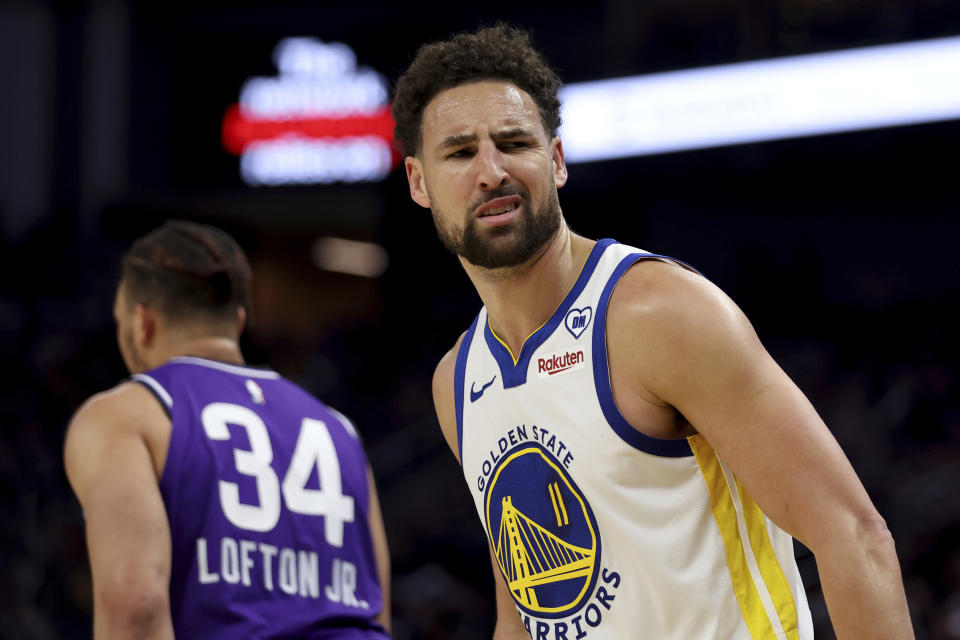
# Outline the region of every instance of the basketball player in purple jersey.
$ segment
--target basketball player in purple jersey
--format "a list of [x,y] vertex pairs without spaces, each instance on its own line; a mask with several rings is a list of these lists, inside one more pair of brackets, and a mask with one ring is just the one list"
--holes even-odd
[[389,556],[375,486],[362,446],[350,421],[275,372],[245,365],[237,343],[248,311],[251,272],[244,254],[230,236],[215,228],[184,222],[169,222],[136,242],[124,258],[115,307],[119,348],[132,377],[111,390],[94,396],[79,409],[69,427],[65,445],[65,465],[69,480],[84,509],[93,582],[95,638],[268,638],[389,639]]

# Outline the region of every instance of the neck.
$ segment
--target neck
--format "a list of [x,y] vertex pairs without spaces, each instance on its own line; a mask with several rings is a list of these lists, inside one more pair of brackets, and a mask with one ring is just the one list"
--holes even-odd
[[216,336],[207,336],[209,337],[196,338],[187,342],[183,347],[183,351],[180,355],[189,355],[236,364],[243,364],[244,360],[237,341],[231,338]]
[[158,366],[171,358],[181,356],[192,356],[236,364],[243,364],[244,360],[236,339],[224,336],[202,336],[200,337],[188,337],[172,342],[167,348],[158,350],[155,360]]
[[518,357],[524,340],[548,320],[574,284],[595,241],[574,235],[564,223],[558,231],[535,256],[520,266],[498,269],[485,269],[460,260],[486,307],[492,330],[508,345],[514,356]]

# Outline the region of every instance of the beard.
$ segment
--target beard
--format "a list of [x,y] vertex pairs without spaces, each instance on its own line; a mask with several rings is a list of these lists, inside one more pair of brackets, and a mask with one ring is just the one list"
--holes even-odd
[[444,246],[452,253],[461,257],[473,265],[490,269],[512,267],[522,264],[534,257],[559,228],[561,223],[561,214],[556,190],[552,189],[549,197],[542,207],[534,213],[529,206],[529,193],[521,187],[508,186],[489,192],[484,199],[469,206],[470,213],[485,202],[499,197],[516,195],[521,198],[523,209],[520,216],[513,223],[481,231],[477,218],[468,213],[465,226],[461,229],[445,223],[435,206],[431,207],[438,236]]

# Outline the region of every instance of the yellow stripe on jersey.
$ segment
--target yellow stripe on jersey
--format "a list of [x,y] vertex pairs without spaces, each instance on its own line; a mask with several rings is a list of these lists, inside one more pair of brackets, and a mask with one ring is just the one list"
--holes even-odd
[[[504,340],[499,337],[490,324],[488,315],[487,322],[491,334],[507,351],[511,358],[514,366],[518,365],[518,358],[513,353],[509,345]],[[527,339],[528,339],[539,330],[539,326],[535,331],[525,338],[521,344],[521,350]]]
[[569,524],[569,519],[567,511],[557,482],[554,482],[554,488],[560,510],[562,514],[563,520],[563,525]]
[[[746,550],[742,544],[737,519],[737,509],[722,467],[716,453],[702,436],[697,435],[687,438],[706,482],[710,498],[712,512],[719,528],[724,544],[728,566],[735,594],[746,624],[752,637],[756,640],[780,637],[765,609],[761,596],[752,578]],[[752,523],[748,520],[747,530],[752,533],[756,527],[756,516],[759,515],[762,527],[763,515],[758,508],[743,517],[754,519]],[[793,634],[789,638],[796,638],[796,617],[794,612]],[[767,580],[769,569],[760,572]],[[770,546],[769,539],[765,538],[765,545]],[[773,554],[772,546],[768,551]],[[777,563],[774,555],[773,562]]]
[[555,493],[556,490],[555,483],[548,484],[548,493],[550,494],[551,502],[553,507],[557,522],[557,526],[559,527],[563,525],[563,523],[558,506],[557,501],[557,497]]
[[739,480],[736,480],[737,488],[743,509],[749,537],[760,572],[768,589],[779,619],[789,640],[799,640],[798,615],[792,592],[772,545],[766,525],[766,519],[759,506],[743,488]]

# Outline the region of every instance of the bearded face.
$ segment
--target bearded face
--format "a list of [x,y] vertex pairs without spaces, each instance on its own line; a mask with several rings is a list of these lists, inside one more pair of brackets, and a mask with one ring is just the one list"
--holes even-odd
[[[529,192],[521,186],[505,186],[487,193],[485,198],[471,204],[464,216],[464,225],[458,226],[445,222],[449,217],[439,210],[436,203],[431,202],[434,222],[440,240],[447,249],[474,265],[490,269],[516,266],[524,263],[535,256],[560,227],[561,215],[556,190],[552,190],[549,198],[535,211],[531,209]],[[482,228],[478,218],[472,213],[485,202],[497,198],[512,195],[521,198],[521,211],[511,224],[486,228]]]
[[437,232],[444,246],[470,264],[490,270],[521,265],[537,255],[563,224],[556,190],[566,182],[567,174],[560,141],[545,131],[537,105],[526,92],[509,82],[497,80],[483,80],[444,90],[432,99],[422,114],[422,153],[404,160],[413,201],[431,209]]

